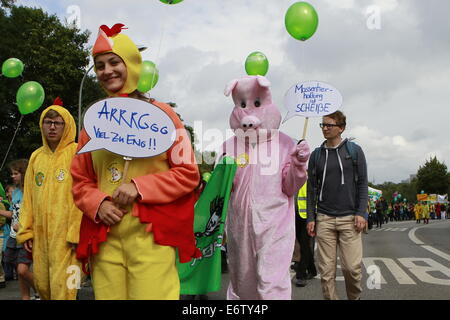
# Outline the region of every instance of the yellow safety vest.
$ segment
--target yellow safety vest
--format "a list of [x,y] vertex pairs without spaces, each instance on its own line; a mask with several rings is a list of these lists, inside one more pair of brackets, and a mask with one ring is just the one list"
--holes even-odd
[[300,190],[299,190],[297,199],[298,209],[299,214],[302,219],[307,219],[307,184],[305,181],[305,183]]

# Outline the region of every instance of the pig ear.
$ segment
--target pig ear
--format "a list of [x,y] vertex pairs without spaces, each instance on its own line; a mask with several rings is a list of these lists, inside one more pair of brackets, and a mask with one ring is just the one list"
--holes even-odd
[[232,91],[236,86],[238,82],[238,81],[239,80],[235,79],[231,81],[227,84],[227,85],[224,91],[224,95],[228,97]]
[[270,87],[271,83],[270,82],[267,78],[258,75],[257,78],[257,80],[260,86],[262,87],[266,87],[266,88]]

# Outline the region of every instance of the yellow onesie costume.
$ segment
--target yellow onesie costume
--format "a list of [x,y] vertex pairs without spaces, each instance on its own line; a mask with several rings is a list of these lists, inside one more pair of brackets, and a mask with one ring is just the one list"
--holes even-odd
[[[99,243],[96,255],[91,255],[89,267],[92,273],[92,281],[96,299],[140,299],[179,299],[179,280],[175,262],[175,247],[156,244],[150,225],[142,224],[136,214],[137,202],[131,206],[120,222],[108,228],[107,236]],[[178,130],[175,144],[166,152],[156,157],[133,159],[130,163],[125,182],[133,181],[139,193],[138,202],[146,204],[170,204],[191,193],[199,183],[199,174],[190,142],[183,125],[170,106],[151,100],[152,104],[160,108],[170,116]],[[82,237],[88,227],[95,223],[94,227],[103,224],[96,215],[103,200],[110,199],[115,190],[123,181],[124,161],[122,157],[105,150],[98,150],[90,153],[77,154],[73,161],[71,171],[74,181],[73,191],[75,202],[84,214],[81,230]],[[116,25],[111,29],[103,25],[93,49],[93,56],[104,53],[111,52],[121,57],[127,67],[127,79],[123,88],[116,93],[108,92],[109,96],[126,95],[136,90],[141,64],[141,57],[137,48],[127,36],[120,33],[122,25]],[[80,132],[79,149],[89,141],[86,130]],[[185,227],[193,229],[193,224]],[[96,241],[100,236],[94,235]]]
[[420,203],[416,203],[418,204],[415,204],[414,208],[415,218],[417,220],[421,220],[422,218],[421,213],[422,215],[422,207]]
[[[23,201],[19,221],[20,225],[16,240],[21,243],[33,238],[33,269],[35,285],[42,299],[60,300],[75,299],[77,292],[77,283],[70,280],[72,276],[81,276],[81,268],[71,244],[77,244],[79,240],[79,229],[82,216],[81,212],[75,205],[72,194],[72,177],[70,173],[71,162],[78,145],[74,142],[76,134],[76,126],[73,118],[65,108],[57,105],[53,105],[44,110],[41,115],[40,121],[41,133],[44,116],[49,110],[55,110],[63,118],[65,123],[63,135],[55,151],[51,151],[43,134],[43,146],[35,151],[31,156],[25,177]],[[71,266],[79,266],[77,268],[67,268]]]

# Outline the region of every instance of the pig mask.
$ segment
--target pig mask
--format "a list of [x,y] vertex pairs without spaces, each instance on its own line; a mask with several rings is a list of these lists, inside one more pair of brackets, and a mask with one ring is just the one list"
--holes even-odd
[[235,106],[230,117],[230,126],[237,134],[236,130],[240,129],[246,132],[250,130],[254,130],[260,134],[262,130],[264,133],[279,129],[281,119],[281,115],[278,109],[272,101],[271,93],[269,89],[270,83],[268,79],[262,76],[246,76],[239,79],[232,80],[225,89],[224,94],[228,97],[232,92],[232,96]]

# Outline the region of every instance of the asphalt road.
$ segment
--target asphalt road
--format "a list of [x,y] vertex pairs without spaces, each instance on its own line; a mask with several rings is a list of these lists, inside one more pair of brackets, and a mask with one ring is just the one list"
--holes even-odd
[[[413,221],[397,222],[390,222],[379,229],[375,228],[363,235],[363,243],[364,247],[363,260],[364,265],[362,282],[363,288],[362,300],[450,300],[450,220],[431,220],[429,225],[417,224]],[[292,296],[293,300],[321,300],[320,275],[309,281],[306,287],[298,288],[293,284]],[[9,281],[6,288],[0,289],[0,300],[20,300],[18,281]],[[209,300],[225,300],[228,281],[228,274],[223,274],[222,291],[208,294]],[[341,299],[346,299],[345,288],[342,274],[338,268],[337,281],[338,293]],[[79,292],[79,300],[92,300],[94,296],[91,287],[83,287]]]

